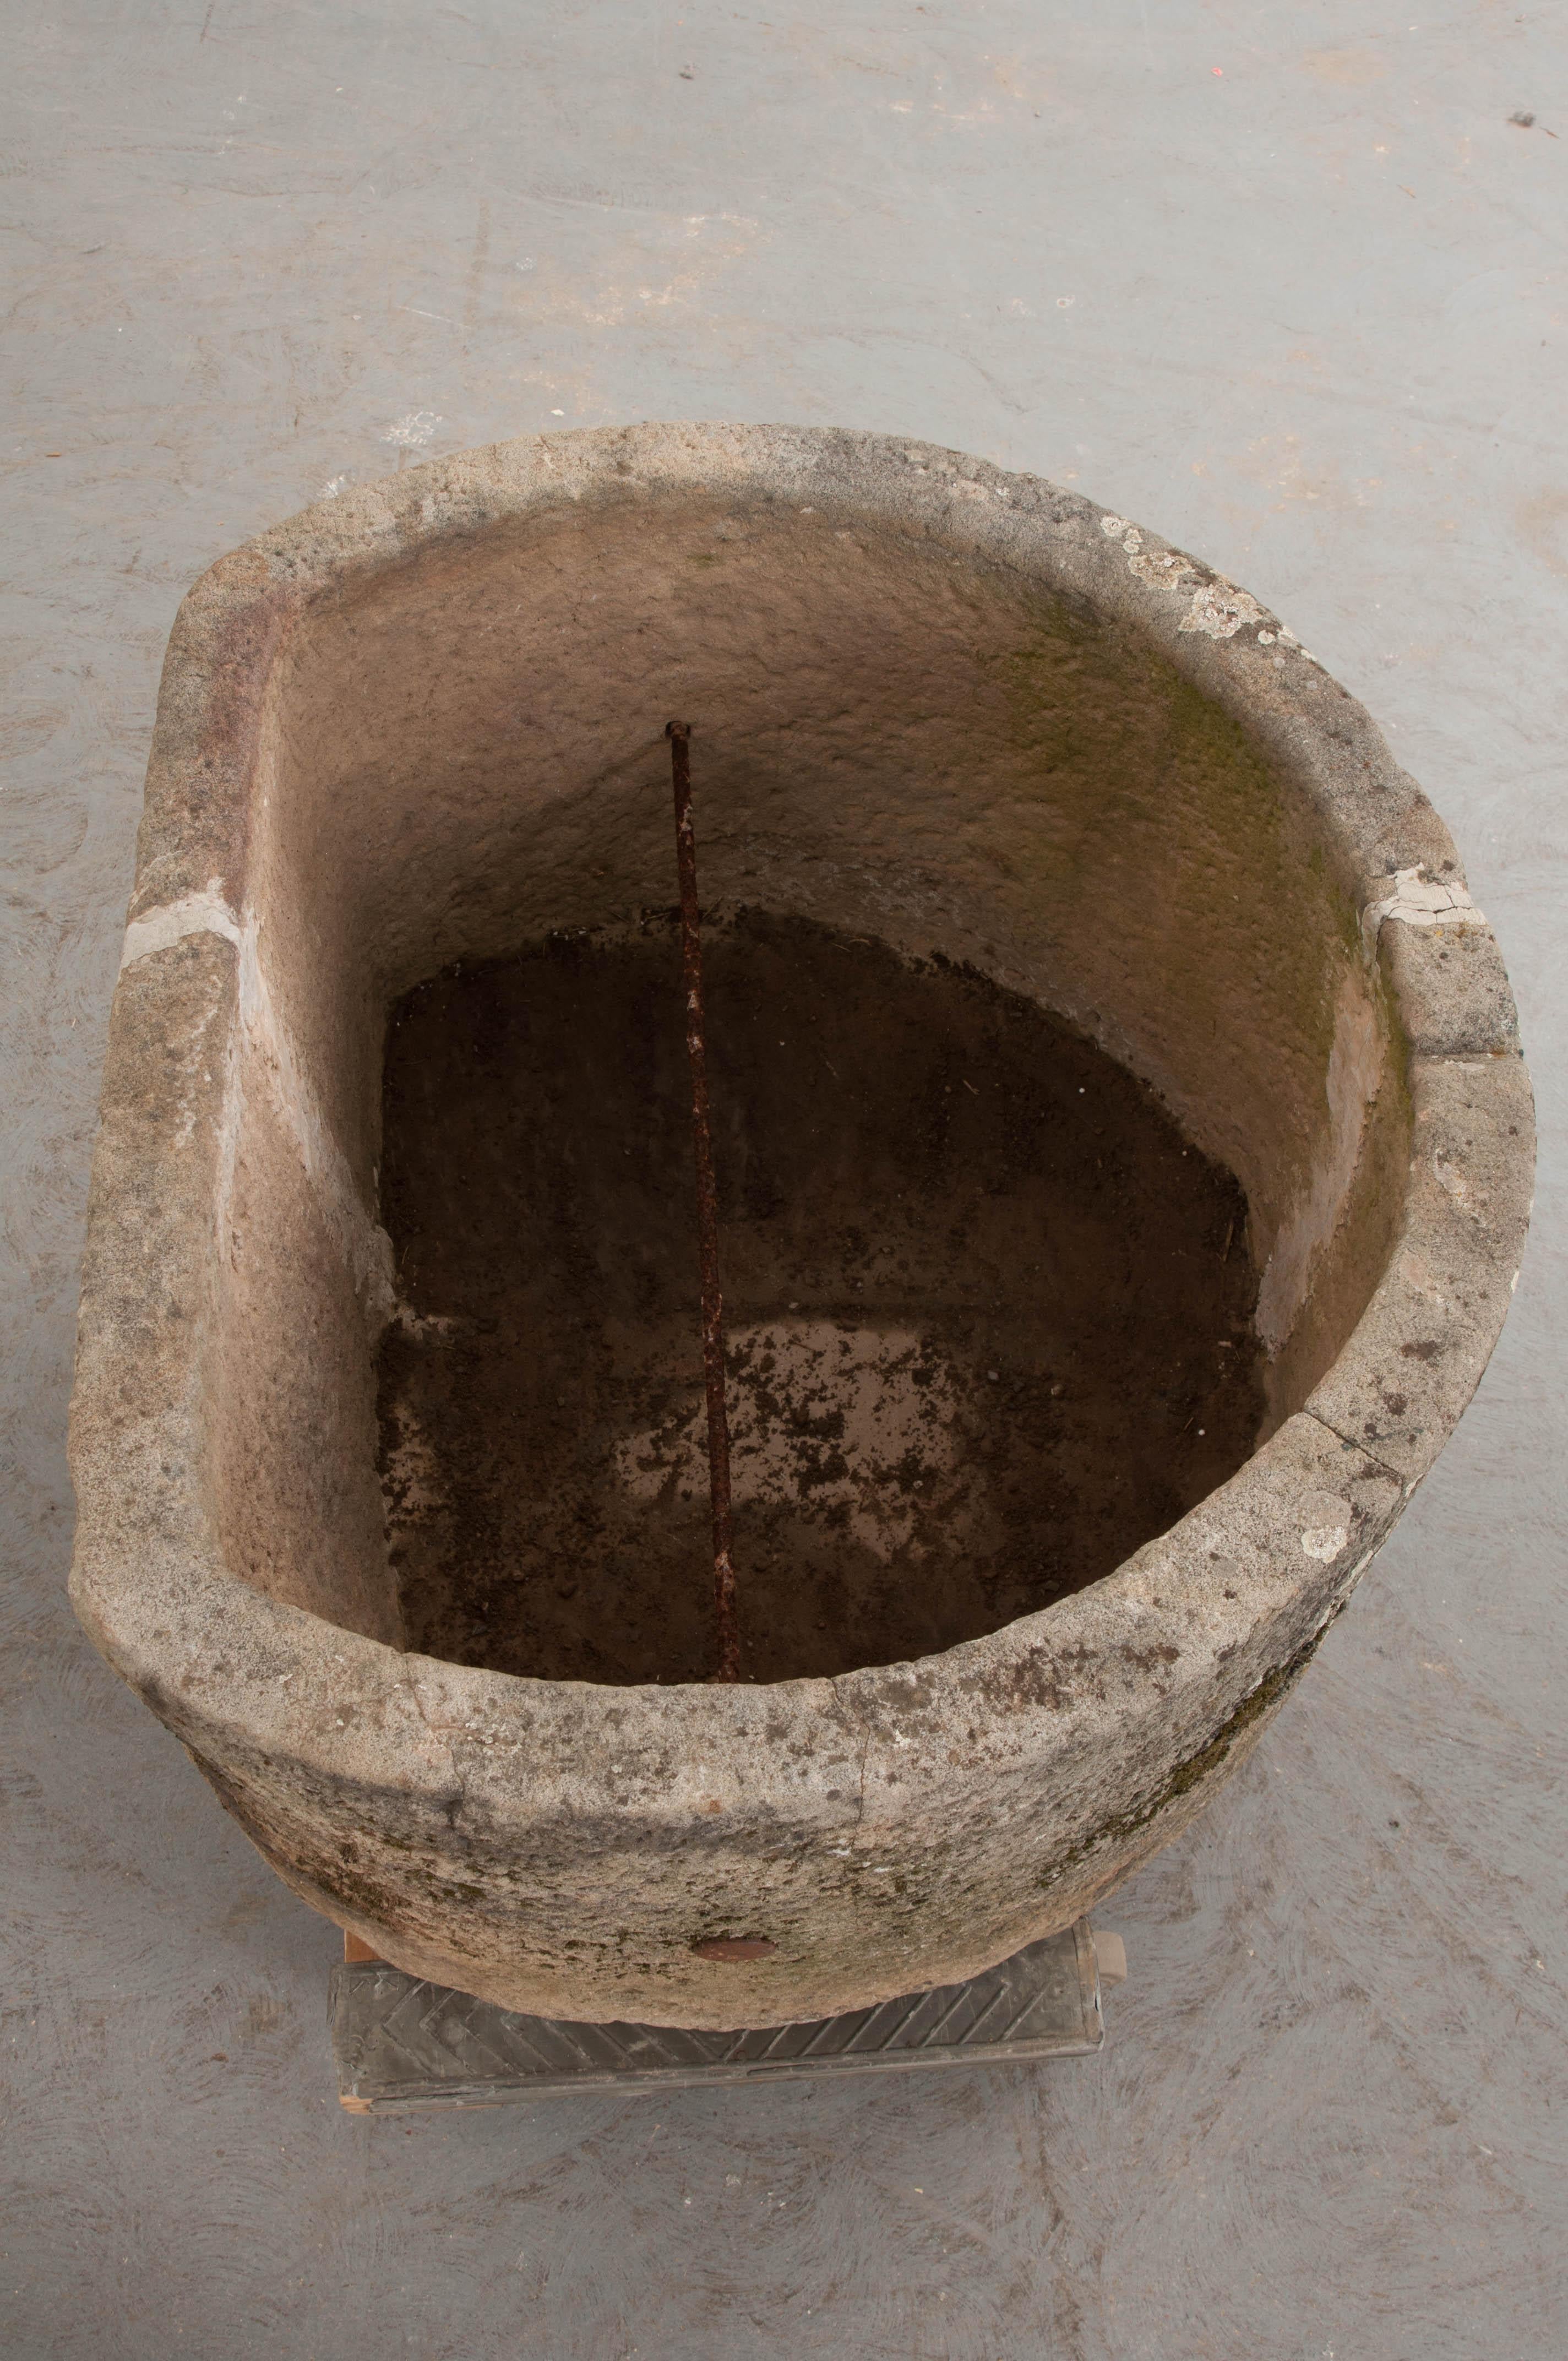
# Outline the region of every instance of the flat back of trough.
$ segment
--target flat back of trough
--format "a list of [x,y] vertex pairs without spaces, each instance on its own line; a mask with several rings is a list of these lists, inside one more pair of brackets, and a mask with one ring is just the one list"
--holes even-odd
[[[821,2017],[969,1976],[1063,1926],[1182,1824],[1253,1742],[1460,1417],[1499,1332],[1519,1268],[1532,1174],[1531,1104],[1505,972],[1442,826],[1359,708],[1256,601],[1199,563],[1063,489],[919,444],[808,430],[651,427],[511,443],[408,472],[309,511],[214,566],[181,609],[165,672],[95,1155],[72,1427],[76,1611],[292,1887],[406,1971],[542,2016],[724,2027]],[[375,1340],[399,1307],[377,1200],[381,1027],[390,998],[444,964],[669,899],[658,729],[689,712],[714,746],[704,888],[970,963],[1069,1016],[1146,1081],[1246,1188],[1271,1408],[1266,1438],[1235,1477],[1105,1579],[988,1636],[919,1661],[772,1686],[621,1687],[509,1676],[404,1653],[374,1466]],[[740,1961],[698,1951],[719,1936],[761,1938]]]

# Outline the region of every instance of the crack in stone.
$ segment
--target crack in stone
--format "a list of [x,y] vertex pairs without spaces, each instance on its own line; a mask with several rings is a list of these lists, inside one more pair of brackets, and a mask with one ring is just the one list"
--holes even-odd
[[1357,1452],[1397,1486],[1402,1496],[1408,1494],[1409,1488],[1406,1477],[1382,1460],[1364,1443],[1344,1434],[1319,1413],[1309,1410],[1303,1413],[1310,1418],[1346,1448]]
[[857,1836],[864,1823],[866,1807],[865,1792],[870,1753],[873,1732],[872,1725],[868,1719],[861,1752],[859,1774],[858,1795]]

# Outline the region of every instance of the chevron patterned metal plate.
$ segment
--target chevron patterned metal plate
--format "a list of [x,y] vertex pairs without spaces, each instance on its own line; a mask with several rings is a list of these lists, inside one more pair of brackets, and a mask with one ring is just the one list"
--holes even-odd
[[600,2089],[624,2092],[1028,2060],[1093,2052],[1104,2038],[1094,1942],[1087,1919],[964,1983],[917,1993],[826,2020],[740,2032],[694,2031],[630,2025],[566,2023],[521,2015],[404,1974],[385,1962],[356,1960],[334,1969],[330,1998],[330,2022],[343,2104],[351,2111],[379,2114],[435,2105],[476,2106]]

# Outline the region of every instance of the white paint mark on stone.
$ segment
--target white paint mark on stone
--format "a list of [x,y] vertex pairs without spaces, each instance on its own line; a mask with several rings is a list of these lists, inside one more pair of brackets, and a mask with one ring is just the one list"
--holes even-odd
[[237,917],[221,893],[221,879],[211,878],[206,888],[156,909],[133,921],[126,930],[120,972],[134,962],[167,948],[195,932],[211,932],[237,946],[241,939]]
[[1462,929],[1484,928],[1487,922],[1463,884],[1432,877],[1424,868],[1417,867],[1394,873],[1391,893],[1367,906],[1363,916],[1363,928],[1368,942],[1375,942],[1383,924],[1391,919],[1417,927],[1450,927]]

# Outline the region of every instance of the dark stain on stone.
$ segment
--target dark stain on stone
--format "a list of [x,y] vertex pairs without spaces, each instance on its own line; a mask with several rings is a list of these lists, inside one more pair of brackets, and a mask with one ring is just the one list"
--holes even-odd
[[1041,1647],[1032,1647],[1008,1667],[1004,1681],[995,1686],[1004,1693],[999,1696],[997,1702],[1015,1707],[1044,1706],[1055,1710],[1065,1709],[1071,1700],[1071,1692],[1059,1677],[1052,1653]]
[[[1253,1448],[1263,1405],[1249,1324],[1256,1280],[1245,1253],[1246,1202],[1233,1177],[1190,1145],[1152,1093],[1072,1028],[981,976],[798,922],[744,912],[728,925],[705,919],[707,1023],[735,1448],[735,1529],[746,1678],[775,1681],[923,1658],[998,1628],[1102,1576],[1229,1477]],[[703,1680],[709,1670],[707,1465],[681,1440],[700,1412],[696,1262],[678,958],[671,914],[654,913],[622,938],[558,937],[503,961],[454,969],[413,989],[391,1013],[385,1069],[382,1208],[410,1319],[387,1330],[379,1364],[382,1481],[409,1645],[455,1662],[545,1677],[632,1683]],[[1017,1703],[1055,1704],[1061,1674],[1045,1662],[1025,1674]],[[746,1492],[748,1416],[778,1479]],[[804,1381],[787,1340],[808,1333],[825,1345],[820,1373]]]
[[1177,1766],[1152,1797],[1110,1818],[1042,1872],[1040,1885],[1051,1887],[1094,1852],[1124,1845],[1172,1804],[1220,1768],[1240,1738],[1288,1690],[1315,1653],[1327,1624],[1283,1664],[1271,1671],[1201,1748]]

